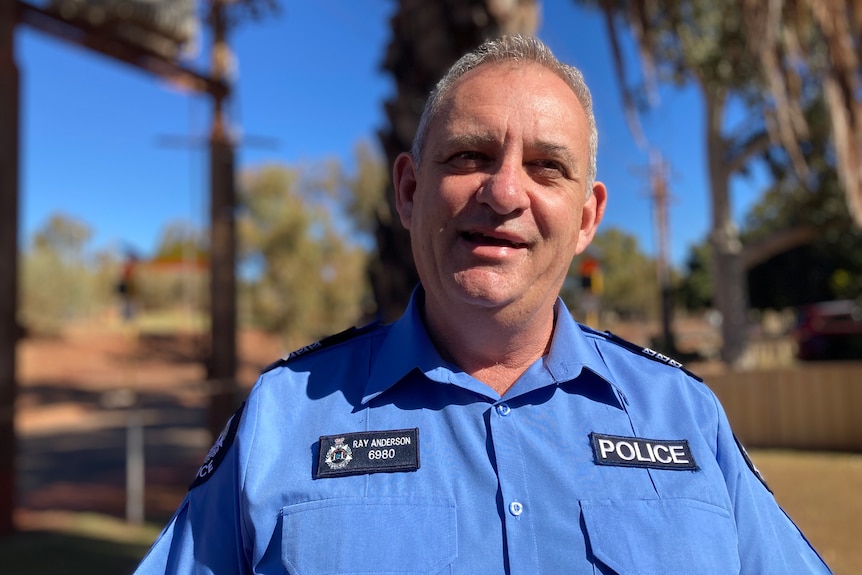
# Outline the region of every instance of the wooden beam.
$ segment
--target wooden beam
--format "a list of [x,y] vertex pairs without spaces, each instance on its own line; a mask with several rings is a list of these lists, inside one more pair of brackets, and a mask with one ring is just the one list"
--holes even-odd
[[223,80],[195,70],[148,48],[131,42],[84,20],[67,20],[54,13],[20,0],[17,3],[18,21],[56,38],[92,50],[160,77],[169,82],[176,83],[198,92],[207,93],[218,99],[227,97],[229,90],[229,84]]

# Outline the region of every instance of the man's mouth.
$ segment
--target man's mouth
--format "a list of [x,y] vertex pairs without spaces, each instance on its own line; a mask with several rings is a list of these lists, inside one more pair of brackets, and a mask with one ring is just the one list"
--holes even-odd
[[463,232],[462,237],[467,241],[474,244],[500,247],[521,248],[527,247],[526,243],[510,238],[493,235],[489,235],[477,232]]

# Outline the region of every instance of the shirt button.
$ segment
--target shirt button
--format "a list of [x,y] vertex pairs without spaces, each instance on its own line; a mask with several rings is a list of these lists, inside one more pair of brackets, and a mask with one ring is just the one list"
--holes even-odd
[[509,506],[509,510],[512,515],[517,517],[522,514],[523,510],[523,505],[517,501],[512,501]]
[[506,404],[504,403],[497,406],[497,410],[500,416],[508,416],[511,411],[510,407]]

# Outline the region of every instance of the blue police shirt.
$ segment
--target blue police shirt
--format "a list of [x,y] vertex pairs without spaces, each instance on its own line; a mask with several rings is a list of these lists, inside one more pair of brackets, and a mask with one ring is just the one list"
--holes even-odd
[[701,575],[829,573],[828,568],[777,504],[736,442],[720,404],[708,388],[677,365],[644,356],[609,336],[578,325],[560,301],[550,353],[533,364],[503,397],[441,358],[424,328],[419,309],[423,293],[420,286],[399,322],[370,327],[294,354],[263,373],[248,398],[209,453],[184,501],[136,573],[399,574],[634,574],[685,573]]

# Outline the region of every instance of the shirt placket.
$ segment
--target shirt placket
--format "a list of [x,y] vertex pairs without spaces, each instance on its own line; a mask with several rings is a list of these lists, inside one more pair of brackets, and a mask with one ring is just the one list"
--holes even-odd
[[510,575],[533,574],[539,569],[535,530],[533,526],[534,516],[531,510],[526,469],[526,460],[522,451],[519,439],[519,412],[503,400],[494,405],[490,414],[491,441],[497,465],[497,472],[501,495],[501,513],[503,518]]

